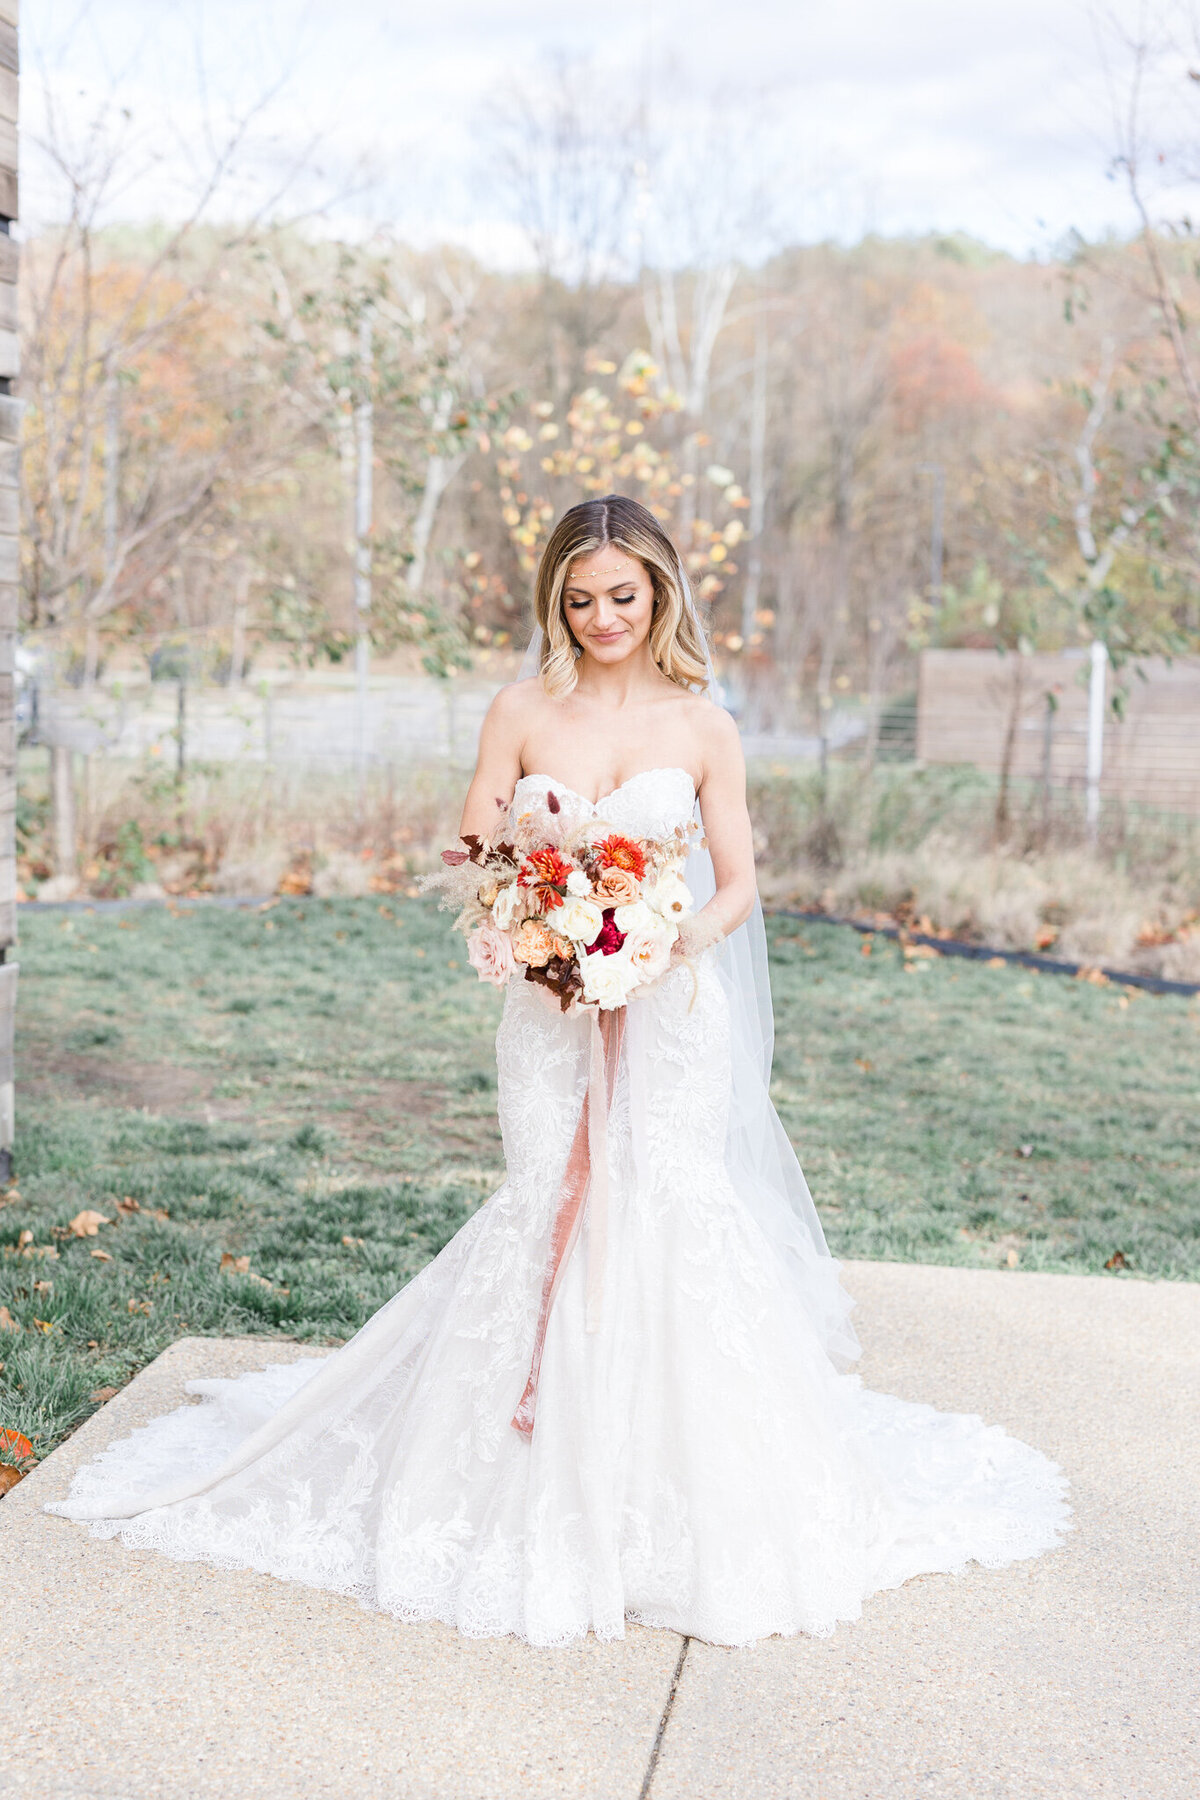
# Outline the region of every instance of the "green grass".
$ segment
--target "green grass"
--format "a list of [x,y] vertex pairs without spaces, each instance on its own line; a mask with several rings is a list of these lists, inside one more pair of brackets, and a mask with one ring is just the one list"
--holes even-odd
[[[17,1187],[0,1206],[0,1298],[22,1330],[0,1333],[0,1426],[25,1431],[41,1455],[91,1411],[95,1390],[120,1383],[181,1333],[277,1333],[318,1342],[342,1340],[439,1249],[500,1179],[492,1042],[499,1002],[471,973],[445,916],[420,903],[283,901],[265,913],[193,909],[22,917]],[[771,924],[778,1031],[775,1096],[839,1254],[992,1265],[1098,1272],[1118,1249],[1136,1274],[1200,1278],[1200,1006],[1173,998],[1122,997],[1116,989],[947,960],[905,969],[900,951],[878,938],[867,958],[855,933],[783,920]],[[93,1238],[73,1238],[68,1222],[89,1207],[113,1220]],[[222,1254],[249,1258],[249,1273],[220,1273]]]

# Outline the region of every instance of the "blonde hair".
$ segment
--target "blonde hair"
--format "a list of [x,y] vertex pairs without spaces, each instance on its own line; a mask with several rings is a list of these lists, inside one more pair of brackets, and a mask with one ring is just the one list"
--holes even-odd
[[535,588],[535,616],[544,636],[540,674],[545,691],[555,698],[569,693],[576,684],[576,641],[565,616],[564,595],[570,565],[579,558],[611,545],[642,562],[654,588],[654,608],[648,643],[654,660],[664,676],[683,687],[705,687],[709,678],[703,630],[686,593],[680,557],[659,523],[643,505],[625,496],[612,494],[571,507],[554,526],[540,561]]

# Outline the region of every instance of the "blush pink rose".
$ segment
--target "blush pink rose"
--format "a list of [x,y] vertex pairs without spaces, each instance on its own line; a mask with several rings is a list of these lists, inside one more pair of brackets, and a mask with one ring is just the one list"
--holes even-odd
[[467,941],[468,960],[477,971],[481,979],[501,988],[505,986],[516,968],[510,938],[489,922],[484,922],[471,933]]

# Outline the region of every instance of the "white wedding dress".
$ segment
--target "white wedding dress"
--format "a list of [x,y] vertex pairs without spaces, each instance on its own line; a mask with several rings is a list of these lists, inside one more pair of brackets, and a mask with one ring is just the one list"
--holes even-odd
[[[866,1596],[920,1574],[1033,1556],[1055,1545],[1068,1520],[1064,1478],[1040,1453],[981,1421],[866,1391],[844,1368],[855,1348],[835,1262],[812,1236],[729,1175],[730,1007],[713,951],[631,1004],[608,1126],[609,1187],[600,1328],[586,1330],[587,1217],[550,1313],[531,1438],[511,1425],[527,1377],[558,1194],[587,1078],[589,1018],[563,1015],[532,983],[510,983],[496,1045],[507,1179],[435,1260],[336,1353],[190,1387],[202,1398],[120,1440],[77,1474],[68,1499],[49,1508],[130,1545],[333,1590],[406,1620],[442,1619],[475,1636],[510,1634],[550,1646],[587,1634],[618,1639],[630,1619],[734,1646],[774,1633],[826,1633],[860,1614]],[[603,818],[616,829],[660,838],[691,817],[695,794],[685,771],[664,768],[635,777],[603,802]],[[513,809],[545,803],[546,777],[521,781]],[[598,810],[555,783],[572,817]]]

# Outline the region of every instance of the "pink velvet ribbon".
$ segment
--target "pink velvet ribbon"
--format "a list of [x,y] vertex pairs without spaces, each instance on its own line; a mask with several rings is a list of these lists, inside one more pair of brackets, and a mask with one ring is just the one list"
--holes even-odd
[[554,1219],[528,1380],[511,1425],[528,1438],[533,1432],[541,1364],[549,1318],[568,1259],[579,1235],[586,1203],[588,1215],[589,1235],[585,1321],[587,1332],[598,1332],[602,1318],[608,1217],[608,1174],[607,1125],[624,1035],[626,1009],[591,1010],[588,1079],[571,1146]]

